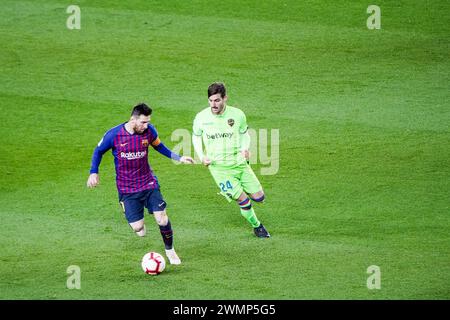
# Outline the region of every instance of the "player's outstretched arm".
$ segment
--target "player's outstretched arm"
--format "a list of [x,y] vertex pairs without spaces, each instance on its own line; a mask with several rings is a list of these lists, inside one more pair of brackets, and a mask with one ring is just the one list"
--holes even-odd
[[191,157],[185,156],[181,156],[173,152],[169,149],[158,139],[157,140],[157,144],[152,144],[153,148],[160,153],[165,156],[171,159],[179,161],[182,163],[186,164],[190,164],[194,163],[194,161]]

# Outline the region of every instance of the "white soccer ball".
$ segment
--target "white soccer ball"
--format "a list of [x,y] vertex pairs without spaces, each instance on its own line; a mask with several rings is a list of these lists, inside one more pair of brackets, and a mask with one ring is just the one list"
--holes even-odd
[[143,271],[148,274],[153,275],[157,275],[164,271],[165,267],[165,261],[164,257],[160,254],[156,252],[148,252],[143,256],[141,264]]

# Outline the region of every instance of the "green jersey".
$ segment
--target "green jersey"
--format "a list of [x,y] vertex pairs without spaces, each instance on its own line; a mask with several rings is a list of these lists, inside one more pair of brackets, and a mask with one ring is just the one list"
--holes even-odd
[[212,166],[235,166],[246,162],[246,160],[241,154],[241,136],[246,132],[248,128],[245,114],[240,109],[230,106],[226,106],[222,115],[216,115],[212,113],[209,106],[197,114],[194,120],[193,127],[193,134],[201,137],[205,146],[206,155],[212,162]]

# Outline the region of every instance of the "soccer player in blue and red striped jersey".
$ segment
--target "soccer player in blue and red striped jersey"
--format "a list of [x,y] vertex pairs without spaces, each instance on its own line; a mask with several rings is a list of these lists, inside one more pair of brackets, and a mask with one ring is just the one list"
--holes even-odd
[[144,207],[153,215],[159,227],[165,246],[166,254],[171,264],[180,264],[181,262],[173,247],[173,232],[170,221],[166,212],[166,204],[160,191],[159,183],[148,162],[148,147],[151,146],[160,153],[167,157],[183,163],[190,164],[194,162],[191,157],[181,156],[172,152],[160,140],[156,130],[150,123],[152,109],[142,102],[133,108],[129,121],[121,124],[107,131],[94,150],[87,186],[91,189],[99,184],[99,167],[104,153],[111,149],[114,157],[116,176],[116,183],[119,195],[119,201],[129,224],[138,236],[144,236],[146,232],[144,221]]

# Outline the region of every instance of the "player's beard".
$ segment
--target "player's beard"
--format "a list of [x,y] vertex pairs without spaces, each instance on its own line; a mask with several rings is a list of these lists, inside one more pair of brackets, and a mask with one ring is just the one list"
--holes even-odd
[[134,132],[138,134],[142,134],[145,130],[145,128],[142,129],[140,128],[136,125],[134,128]]
[[218,106],[217,108],[211,107],[211,110],[213,114],[219,114],[223,111],[224,107],[224,105],[220,105],[222,106]]

